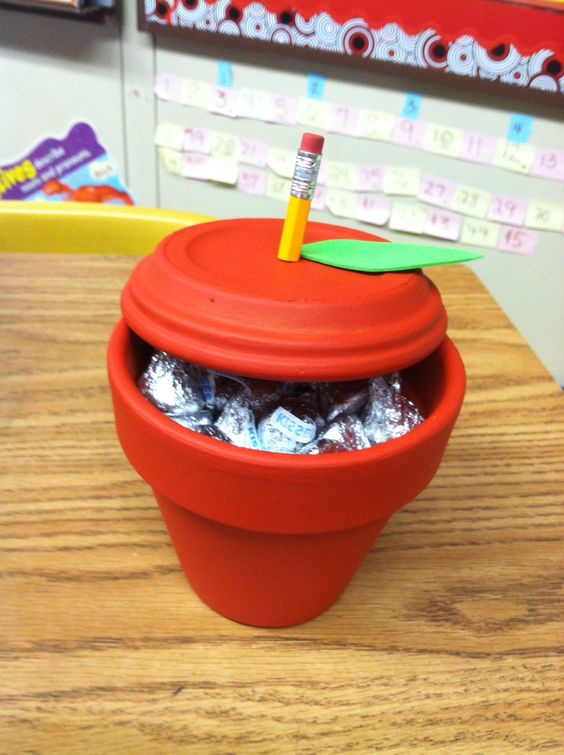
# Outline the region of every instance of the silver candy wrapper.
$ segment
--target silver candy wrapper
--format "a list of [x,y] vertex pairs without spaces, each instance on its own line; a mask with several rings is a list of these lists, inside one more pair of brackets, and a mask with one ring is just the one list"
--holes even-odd
[[320,386],[320,400],[323,413],[329,423],[341,414],[358,414],[368,401],[369,395],[369,384],[368,380],[359,380],[355,381],[326,383]]
[[215,424],[216,428],[228,438],[230,442],[237,446],[245,448],[260,449],[254,414],[248,400],[244,397],[239,396],[235,396],[228,400]]
[[177,423],[188,429],[200,432],[202,427],[211,426],[213,422],[212,413],[208,410],[200,410],[191,414],[189,414],[180,416],[167,414],[168,417]]
[[322,438],[345,444],[348,450],[358,450],[369,447],[370,443],[365,433],[364,426],[357,415],[342,414],[332,421],[323,432],[321,436]]
[[301,452],[302,454],[313,455],[320,455],[345,452],[349,450],[344,443],[327,439],[319,439],[305,447]]
[[369,448],[371,444],[366,435],[363,424],[358,416],[351,414],[341,414],[328,424],[317,439],[303,448],[302,453],[311,455],[358,450]]
[[313,440],[317,433],[317,397],[312,393],[306,393],[299,396],[290,397],[281,401],[279,405],[265,415],[261,420],[258,426],[258,435],[261,448],[266,451],[281,453],[296,453],[305,445]]
[[244,378],[226,373],[215,373],[210,371],[204,376],[203,387],[208,405],[220,409],[233,397],[245,397],[255,413],[260,414],[274,401],[280,400],[285,390],[285,383],[277,381],[272,381],[249,378]]
[[407,398],[401,391],[401,378],[397,372],[390,376],[376,377],[370,380],[370,393],[369,402],[365,410],[363,417],[366,434],[371,444],[375,445],[404,435],[423,421],[423,417],[414,403]]
[[237,397],[241,398],[248,395],[248,388],[247,381],[242,378],[208,371],[205,376],[204,381],[205,391],[208,405],[221,410],[233,398]]
[[142,394],[159,409],[169,416],[184,416],[198,411],[205,405],[201,390],[201,370],[194,365],[183,361],[164,352],[158,351],[153,354],[144,372],[137,383]]
[[176,358],[165,352],[159,351],[153,354],[145,371],[138,381],[140,392],[167,416],[184,427],[212,438],[246,448],[282,453],[321,454],[359,450],[402,436],[424,420],[420,412],[401,390],[401,377],[399,373],[365,380],[331,383],[296,383],[245,378],[199,367]]
[[220,441],[230,443],[230,441],[228,437],[216,427],[213,425],[202,425],[197,428],[197,430],[200,434]]
[[272,403],[280,401],[286,391],[286,383],[282,382],[249,378],[247,381],[248,387],[248,398],[254,412],[258,415],[263,414]]

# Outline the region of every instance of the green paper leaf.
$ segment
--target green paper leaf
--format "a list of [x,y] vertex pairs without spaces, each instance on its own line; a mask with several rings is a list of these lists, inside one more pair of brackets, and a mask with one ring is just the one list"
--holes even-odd
[[301,251],[302,257],[311,261],[346,269],[365,272],[382,272],[408,270],[424,267],[466,262],[483,258],[483,255],[463,250],[413,244],[365,241],[349,239],[333,239],[331,240],[304,244]]

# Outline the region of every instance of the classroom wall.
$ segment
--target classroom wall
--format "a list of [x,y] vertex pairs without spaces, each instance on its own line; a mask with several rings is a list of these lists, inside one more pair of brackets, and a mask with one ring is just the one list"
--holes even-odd
[[122,98],[120,25],[115,17],[102,25],[76,20],[0,8],[0,99],[2,115],[0,122],[0,162],[4,163],[21,155],[44,135],[64,137],[71,121],[83,119],[93,123],[108,149],[122,165],[126,160]]
[[[3,74],[0,78],[0,101],[7,116],[0,122],[0,161],[18,157],[44,135],[62,136],[73,120],[89,120],[109,152],[117,159],[138,204],[186,210],[224,218],[251,214],[263,217],[284,215],[284,205],[266,197],[251,198],[230,188],[186,179],[170,173],[160,162],[152,143],[156,124],[163,120],[251,137],[294,150],[303,128],[260,123],[249,119],[230,119],[154,98],[153,79],[157,71],[214,83],[217,71],[217,53],[188,41],[158,38],[136,31],[135,3],[124,3],[121,20],[114,16],[99,24],[0,9],[0,58]],[[459,90],[455,80],[421,81],[398,76],[349,69],[341,65],[315,65],[315,71],[326,76],[326,100],[400,113],[407,90],[423,94],[420,118],[504,137],[511,112],[520,112],[535,116],[532,141],[539,146],[558,148],[564,144],[564,124],[558,107],[526,103],[512,90],[500,87],[492,96]],[[564,234],[542,232],[539,246],[533,258],[485,250],[485,259],[472,266],[554,377],[564,385]],[[332,135],[326,140],[326,158],[362,163],[415,166],[427,172],[500,193],[564,202],[564,185],[386,144]],[[285,94],[305,94],[306,78],[313,65],[288,56],[257,54],[224,47],[221,57],[232,62],[234,84]],[[314,212],[312,218],[367,229],[356,221],[338,219],[327,212]],[[417,237],[385,229],[381,233],[392,240],[415,241]]]

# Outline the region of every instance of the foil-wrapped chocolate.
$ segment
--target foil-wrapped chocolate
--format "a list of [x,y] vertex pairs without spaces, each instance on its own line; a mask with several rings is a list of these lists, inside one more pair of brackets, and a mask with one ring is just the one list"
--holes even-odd
[[247,398],[240,396],[234,396],[226,402],[220,415],[215,424],[216,428],[228,438],[231,443],[240,447],[249,448],[259,450],[260,448],[255,421],[255,417]]
[[364,427],[362,422],[358,416],[353,414],[342,414],[337,417],[325,428],[320,437],[326,439],[344,444],[348,450],[358,450],[370,447],[370,443],[365,433]]
[[208,370],[205,382],[208,405],[221,410],[233,398],[237,397],[241,398],[248,395],[249,391],[247,381],[244,379],[224,373],[219,373]]
[[206,436],[223,442],[230,443],[230,439],[222,432],[218,428],[213,425],[209,425],[205,424],[207,425],[202,425],[196,428],[199,433]]
[[396,397],[396,404],[398,415],[398,421],[392,429],[392,437],[396,438],[409,432],[423,422],[423,418],[417,406],[405,395],[399,393]]
[[279,381],[264,380],[252,378],[244,378],[227,373],[221,373],[208,371],[204,383],[204,394],[207,399],[208,405],[220,409],[224,407],[228,400],[236,396],[247,398],[253,411],[258,414],[263,413],[271,402],[279,400],[283,396],[286,384]]
[[401,392],[401,378],[397,372],[390,376],[375,377],[370,380],[370,393],[369,402],[363,415],[364,427],[369,441],[374,445],[396,438],[401,437],[423,421],[423,417],[414,403]]
[[322,438],[310,443],[299,452],[304,455],[320,455],[345,452],[349,450],[344,443]]
[[272,403],[280,401],[284,394],[286,389],[286,383],[279,381],[269,380],[265,380],[249,378],[247,381],[248,391],[247,397],[254,412],[258,415],[263,414]]
[[175,415],[167,414],[168,417],[177,423],[188,429],[200,432],[200,427],[212,426],[213,418],[211,412],[205,409],[203,410],[199,410],[191,414],[183,415]]
[[357,415],[349,414],[341,414],[326,426],[317,439],[303,448],[302,453],[313,454],[330,453],[338,451],[351,451],[369,448],[371,444],[366,435],[362,421]]
[[204,400],[205,406],[211,409],[215,407],[216,401],[216,381],[214,372],[201,367],[200,384],[201,392]]
[[322,410],[326,420],[330,422],[341,414],[358,414],[368,401],[369,395],[369,385],[368,380],[325,383],[320,386],[320,398]]
[[204,406],[204,399],[201,392],[201,370],[195,365],[185,362],[162,351],[157,351],[152,355],[148,365],[138,381],[138,386],[142,394],[159,409],[170,416],[184,416],[196,412]]
[[319,413],[317,409],[317,397],[311,392],[285,398],[276,407],[265,414],[258,425],[258,433],[260,445],[263,450],[281,453],[297,453],[299,449],[313,440],[317,433],[317,418]]
[[167,416],[187,429],[242,447],[282,453],[324,454],[363,449],[402,436],[424,420],[418,409],[402,391],[400,373],[363,380],[332,383],[309,383],[260,380],[206,369],[178,359],[165,352],[157,351],[152,356],[146,369],[138,382],[141,393]]

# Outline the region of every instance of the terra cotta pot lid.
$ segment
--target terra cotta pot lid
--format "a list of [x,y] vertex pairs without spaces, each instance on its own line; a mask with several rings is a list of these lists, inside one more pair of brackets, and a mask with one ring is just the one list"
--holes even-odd
[[[152,346],[189,361],[217,370],[260,378],[297,381],[350,380],[383,374],[415,364],[436,349],[446,333],[447,317],[437,288],[420,270],[375,274],[360,273],[331,267],[302,259],[292,264],[276,259],[283,221],[276,219],[240,219],[205,223],[177,231],[160,242],[154,253],[142,260],[131,275],[122,295],[122,311],[129,327]],[[304,243],[339,238],[381,240],[372,235],[343,227],[309,222]]]

